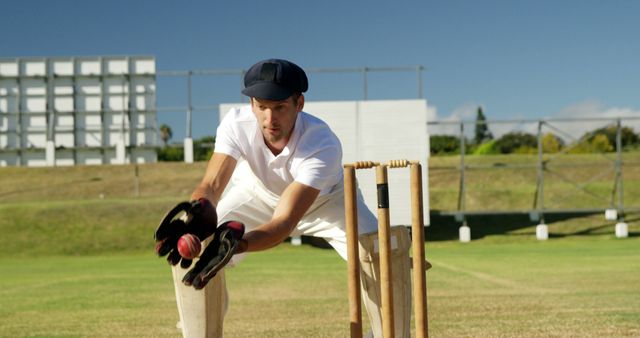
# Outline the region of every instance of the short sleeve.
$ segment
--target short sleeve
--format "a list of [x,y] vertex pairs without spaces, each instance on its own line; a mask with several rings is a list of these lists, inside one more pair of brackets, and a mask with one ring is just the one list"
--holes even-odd
[[341,165],[342,155],[342,151],[339,144],[329,144],[322,147],[302,160],[299,166],[295,177],[295,181],[312,187],[322,191],[337,184],[342,176],[342,169]]
[[237,113],[237,109],[232,108],[223,119],[217,129],[214,150],[214,152],[226,154],[232,157],[236,160],[240,158],[242,154],[238,142],[238,136],[234,129],[233,122]]

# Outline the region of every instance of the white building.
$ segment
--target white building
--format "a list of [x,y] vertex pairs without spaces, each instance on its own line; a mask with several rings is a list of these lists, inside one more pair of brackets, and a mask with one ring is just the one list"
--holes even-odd
[[156,69],[154,56],[118,56],[114,57],[79,57],[25,58],[0,59],[0,166],[43,166],[85,164],[114,164],[155,162],[157,158],[156,151]]

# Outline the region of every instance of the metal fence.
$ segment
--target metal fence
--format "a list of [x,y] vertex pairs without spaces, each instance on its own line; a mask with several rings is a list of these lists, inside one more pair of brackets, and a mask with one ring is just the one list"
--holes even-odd
[[[470,130],[469,125],[475,126],[478,121],[438,121],[428,122],[430,135],[456,133],[460,141],[459,165],[431,166],[429,171],[434,172],[450,170],[457,173],[459,180],[457,192],[457,204],[439,212],[443,215],[453,216],[465,226],[468,216],[475,215],[514,213],[528,213],[532,221],[539,220],[543,225],[545,214],[560,213],[606,213],[606,219],[623,221],[626,213],[640,211],[640,192],[637,187],[640,183],[640,150],[623,151],[622,132],[624,126],[637,125],[640,121],[640,116],[620,118],[544,119],[536,120],[503,120],[485,121],[487,125],[503,130],[519,130],[535,135],[537,140],[537,148],[534,154],[519,156],[520,160],[514,162],[504,161],[497,157],[479,155],[469,156],[466,151],[468,135]],[[500,177],[489,173],[497,170],[519,172],[523,179],[536,188],[524,194],[530,194],[530,206],[517,205],[513,208],[497,210],[484,208],[482,201],[469,207],[470,192],[469,185],[487,177]],[[594,130],[603,126],[616,129],[615,152],[595,152],[584,155],[569,155],[581,140],[592,135]],[[545,152],[542,141],[545,133],[552,133],[568,142],[564,148],[555,153]],[[632,188],[625,193],[625,182]],[[473,176],[474,181],[470,181],[469,176]]]

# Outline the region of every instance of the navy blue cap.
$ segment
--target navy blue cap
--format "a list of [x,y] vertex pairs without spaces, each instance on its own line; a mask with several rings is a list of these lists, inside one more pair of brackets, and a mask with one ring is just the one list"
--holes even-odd
[[296,92],[300,93],[308,91],[308,80],[304,70],[292,62],[280,59],[269,59],[258,62],[249,69],[245,75],[244,80],[244,88],[241,93],[250,97],[277,101],[286,99]]

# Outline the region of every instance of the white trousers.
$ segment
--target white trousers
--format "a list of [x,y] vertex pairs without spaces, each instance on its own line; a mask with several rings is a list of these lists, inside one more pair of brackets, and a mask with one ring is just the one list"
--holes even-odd
[[[181,281],[187,270],[177,266],[172,271],[183,336],[188,337],[222,337],[223,320],[228,306],[228,297],[225,285],[223,270],[201,290],[185,286]],[[245,224],[246,232],[250,232],[258,226],[270,220],[279,201],[280,197],[267,190],[252,174],[234,175],[230,187],[224,194],[217,206],[219,223],[231,220],[239,221]],[[290,236],[304,235],[323,238],[332,246],[343,259],[347,259],[343,186],[337,186],[328,194],[318,197],[293,231]],[[358,193],[358,223],[360,235],[377,231],[377,219],[366,206],[359,190]],[[234,255],[230,265],[232,266],[240,261],[246,254]]]

